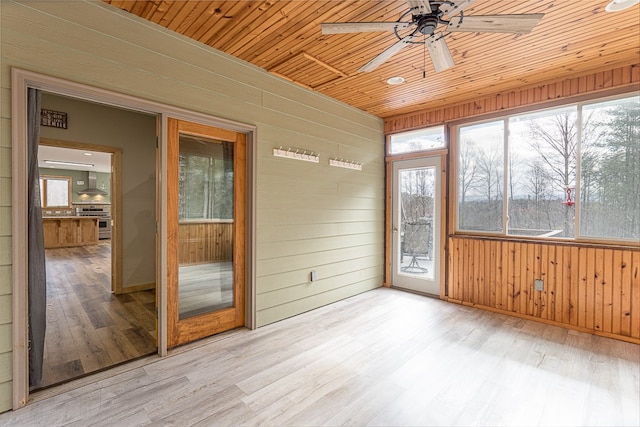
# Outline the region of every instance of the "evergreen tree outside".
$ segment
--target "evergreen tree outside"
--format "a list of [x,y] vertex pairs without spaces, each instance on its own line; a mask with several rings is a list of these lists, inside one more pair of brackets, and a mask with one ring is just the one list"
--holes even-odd
[[597,116],[599,136],[593,150],[581,159],[583,165],[581,178],[584,195],[581,199],[580,231],[582,235],[609,238],[640,239],[640,97],[635,97],[621,103],[620,101],[597,104],[585,107],[585,111]]

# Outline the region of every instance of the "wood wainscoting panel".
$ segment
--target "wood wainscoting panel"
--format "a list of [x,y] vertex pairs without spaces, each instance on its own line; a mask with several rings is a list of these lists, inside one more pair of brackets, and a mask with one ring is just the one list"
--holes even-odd
[[179,265],[190,265],[232,260],[233,250],[233,223],[213,222],[183,222],[179,224],[179,243],[180,247],[178,252],[180,256]]
[[[624,248],[552,242],[529,242],[491,238],[453,236],[449,238],[448,300],[452,301],[511,313],[598,334],[640,343],[640,248]],[[543,290],[535,290],[535,279],[544,280]]]

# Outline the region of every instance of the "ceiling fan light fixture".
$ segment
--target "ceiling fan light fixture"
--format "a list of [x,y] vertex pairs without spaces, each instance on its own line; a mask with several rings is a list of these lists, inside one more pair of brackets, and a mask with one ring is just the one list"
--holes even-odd
[[387,84],[392,85],[397,85],[401,84],[405,82],[405,80],[403,77],[399,76],[395,76],[393,77],[392,77],[387,80]]
[[605,11],[610,12],[616,12],[624,10],[629,8],[639,3],[640,3],[640,0],[613,0],[605,7]]

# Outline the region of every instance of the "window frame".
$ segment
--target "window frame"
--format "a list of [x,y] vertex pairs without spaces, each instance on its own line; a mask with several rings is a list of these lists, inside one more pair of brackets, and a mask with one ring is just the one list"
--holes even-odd
[[[508,171],[506,167],[508,160],[508,141],[509,125],[508,121],[501,117],[493,117],[480,120],[466,122],[450,130],[449,134],[451,138],[450,145],[452,147],[450,161],[452,165],[452,171],[450,187],[453,202],[455,205],[452,211],[454,216],[454,230],[456,233],[463,234],[487,236],[492,236],[509,235],[504,232],[508,223],[508,209],[507,205],[504,201],[507,197],[508,184],[505,175]],[[494,231],[485,231],[463,230],[459,230],[458,200],[459,190],[458,181],[459,159],[458,154],[460,150],[460,145],[459,131],[462,126],[473,126],[486,124],[494,122],[502,122],[503,130],[503,138],[502,191],[503,205],[501,214],[502,218],[501,220],[503,233],[499,233]],[[453,136],[455,131],[455,139]]]
[[[387,157],[394,158],[414,157],[417,156],[431,155],[434,153],[438,153],[449,150],[450,141],[447,124],[439,123],[428,126],[391,133],[386,136],[385,152]],[[438,128],[442,128],[443,142],[442,146],[395,153],[391,152],[393,138],[400,135],[422,132]]]
[[[41,203],[41,208],[48,211],[52,210],[61,209],[71,209],[73,204],[72,191],[72,181],[73,177],[69,176],[55,175],[40,175],[39,180],[42,186],[41,191],[42,198]],[[47,202],[47,190],[48,180],[55,180],[59,181],[66,180],[68,185],[67,196],[67,206],[49,206]]]
[[[599,97],[584,96],[550,102],[535,108],[526,107],[492,113],[478,117],[468,118],[449,123],[449,132],[450,172],[449,176],[450,220],[452,235],[461,236],[472,236],[498,238],[514,240],[552,241],[566,243],[576,242],[633,246],[640,246],[640,242],[630,238],[621,238],[580,235],[581,205],[579,194],[581,189],[582,133],[583,108],[587,106],[639,96],[637,92],[626,90]],[[576,106],[576,122],[580,124],[578,128],[578,146],[576,156],[576,196],[574,230],[575,237],[532,236],[513,234],[508,234],[508,201],[507,192],[508,188],[509,138],[509,119],[515,116],[538,113]],[[505,133],[503,168],[504,177],[503,184],[504,188],[503,211],[503,228],[501,232],[489,231],[468,230],[460,229],[459,220],[459,184],[458,180],[460,141],[460,129],[466,126],[471,126],[496,121],[503,121]]]

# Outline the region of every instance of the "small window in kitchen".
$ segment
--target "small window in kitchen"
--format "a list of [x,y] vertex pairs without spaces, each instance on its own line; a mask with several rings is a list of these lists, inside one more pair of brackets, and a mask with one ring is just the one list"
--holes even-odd
[[71,208],[71,177],[59,176],[48,176],[44,175],[40,177],[40,184],[41,206],[44,208]]

